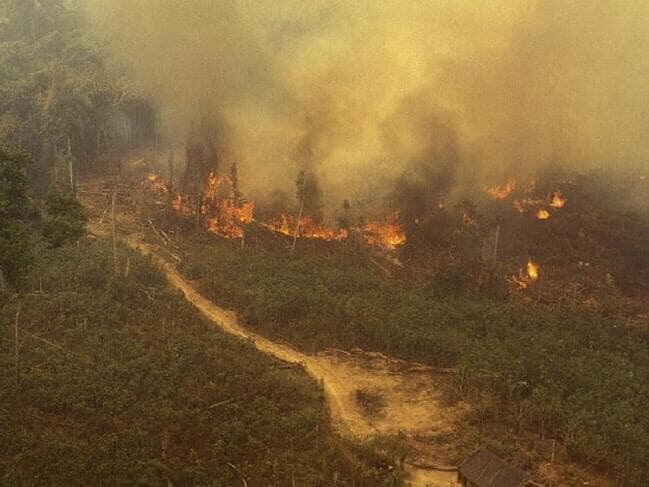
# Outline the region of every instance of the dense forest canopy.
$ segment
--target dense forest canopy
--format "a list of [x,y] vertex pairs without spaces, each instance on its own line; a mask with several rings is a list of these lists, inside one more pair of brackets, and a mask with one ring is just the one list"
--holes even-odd
[[153,137],[153,110],[141,97],[137,86],[127,78],[124,70],[110,60],[107,54],[85,28],[80,12],[62,0],[3,0],[0,4],[0,135],[0,142],[27,150],[35,162],[31,170],[36,184],[46,189],[52,184],[74,187],[78,173],[104,169],[102,156],[126,147],[139,137]]

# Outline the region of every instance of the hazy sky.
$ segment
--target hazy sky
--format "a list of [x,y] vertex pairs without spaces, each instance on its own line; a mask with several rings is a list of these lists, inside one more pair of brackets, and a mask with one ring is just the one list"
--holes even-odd
[[217,112],[224,123],[221,133],[225,157],[240,162],[244,188],[255,191],[277,186],[292,190],[295,172],[302,166],[317,168],[327,192],[335,198],[357,193],[359,187],[377,186],[414,164],[433,167],[450,159],[458,163],[458,177],[531,172],[548,164],[568,164],[573,167],[646,165],[649,158],[649,2],[635,0],[447,1],[389,0],[345,1],[303,0],[86,0],[100,35],[106,36],[115,53],[133,65],[136,74],[163,109],[171,133],[182,144],[190,122],[207,109]]

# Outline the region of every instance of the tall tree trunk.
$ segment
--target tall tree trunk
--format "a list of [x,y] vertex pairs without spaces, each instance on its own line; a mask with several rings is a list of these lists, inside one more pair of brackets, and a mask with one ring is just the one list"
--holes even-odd
[[71,141],[69,136],[67,136],[67,147],[68,169],[69,173],[70,191],[74,194],[74,175],[73,158],[72,154]]
[[195,219],[196,227],[197,232],[201,229],[202,215],[203,196],[203,192],[199,190],[196,196],[196,221]]
[[112,241],[113,247],[114,269],[114,275],[116,281],[119,273],[119,269],[117,257],[117,252],[116,229],[116,209],[115,211],[116,203],[116,190],[114,189],[113,191],[111,207],[112,225]]
[[495,266],[497,262],[497,258],[499,245],[500,233],[501,227],[500,229],[500,224],[497,224],[496,227],[495,231],[494,244],[492,260],[493,265]]
[[299,236],[301,220],[303,211],[304,209],[304,201],[302,201],[300,206],[294,237],[291,249],[291,252],[293,252],[295,248],[298,236]]
[[168,188],[167,188],[171,199],[173,199],[173,196],[170,196],[173,194],[174,174],[174,151],[170,151],[168,158],[168,174],[169,172]]
[[17,311],[14,322],[14,351],[15,371],[15,375],[16,385],[18,385],[20,378],[19,345],[19,321],[22,305],[22,303],[19,303]]

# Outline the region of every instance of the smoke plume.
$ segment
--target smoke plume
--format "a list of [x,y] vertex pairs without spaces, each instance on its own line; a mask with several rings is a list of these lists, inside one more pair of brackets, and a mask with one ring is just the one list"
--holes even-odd
[[638,0],[541,0],[451,1],[403,0],[279,0],[272,2],[253,0],[84,0],[91,20],[115,54],[125,60],[161,108],[169,139],[183,144],[189,125],[209,111],[218,113],[223,154],[240,165],[242,189],[253,197],[279,188],[293,194],[296,174],[304,168],[317,174],[329,205],[339,205],[344,198],[368,205],[397,178],[444,178],[457,187],[474,179],[500,180],[507,175],[530,175],[552,164],[581,170],[595,167],[646,168],[649,157],[649,3]]

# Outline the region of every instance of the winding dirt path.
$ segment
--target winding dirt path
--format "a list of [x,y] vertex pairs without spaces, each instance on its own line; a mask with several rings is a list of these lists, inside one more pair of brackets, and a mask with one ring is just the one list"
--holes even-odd
[[[312,377],[322,381],[331,412],[334,425],[341,434],[363,439],[378,434],[430,435],[452,430],[453,426],[439,404],[439,394],[431,382],[429,369],[419,365],[393,360],[380,354],[347,354],[343,352],[328,351],[315,355],[307,355],[288,346],[271,340],[243,327],[234,312],[224,310],[203,296],[170,264],[158,256],[151,248],[140,243],[135,245],[153,256],[164,271],[170,283],[182,291],[187,300],[223,331],[245,339],[252,340],[258,350],[287,362],[299,362]],[[413,486],[449,487],[454,485],[456,473],[416,468],[406,464],[405,468],[409,475],[409,484]],[[379,418],[368,418],[359,407],[356,395],[358,389],[369,390],[380,395],[384,402],[384,409]]]
[[[440,407],[441,393],[435,383],[431,369],[422,365],[389,358],[379,353],[367,353],[357,349],[350,352],[330,350],[314,355],[305,354],[286,344],[271,340],[243,327],[234,312],[222,309],[199,293],[192,284],[181,275],[172,263],[165,259],[162,247],[148,243],[144,237],[134,232],[127,236],[123,235],[119,238],[133,248],[151,256],[164,272],[169,282],[183,292],[185,296],[201,313],[222,330],[234,336],[252,341],[258,350],[284,361],[300,363],[311,376],[322,382],[329,405],[334,426],[340,434],[356,439],[365,439],[375,435],[398,434],[412,450],[412,445],[416,445],[413,463],[424,464],[437,463],[426,456],[426,448],[418,448],[422,444],[420,438],[453,431],[456,419],[461,411],[457,408],[444,408]],[[407,461],[403,466],[409,477],[405,484],[414,487],[455,487],[456,473],[415,467]],[[381,395],[383,406],[380,415],[368,415],[358,403],[357,393],[359,389]],[[92,233],[107,236],[108,229],[92,222],[88,227]]]

